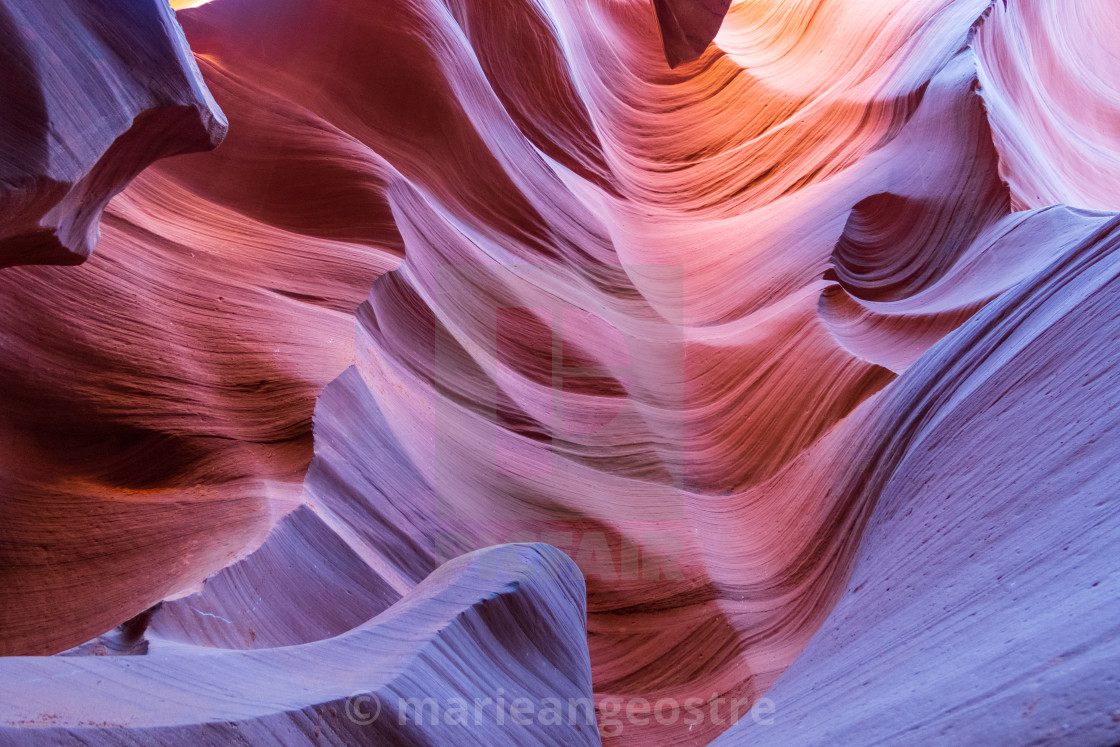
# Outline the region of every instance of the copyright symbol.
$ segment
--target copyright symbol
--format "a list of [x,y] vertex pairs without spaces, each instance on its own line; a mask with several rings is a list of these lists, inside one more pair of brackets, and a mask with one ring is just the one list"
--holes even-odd
[[380,715],[381,707],[380,701],[376,694],[368,693],[357,693],[347,698],[346,705],[347,716],[351,722],[361,726],[366,726],[375,722]]

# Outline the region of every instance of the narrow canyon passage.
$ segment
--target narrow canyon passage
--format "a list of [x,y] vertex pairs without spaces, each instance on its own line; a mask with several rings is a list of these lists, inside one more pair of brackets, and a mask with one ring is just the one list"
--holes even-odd
[[1120,515],[1115,499],[1120,248],[1120,76],[1119,8],[1104,0],[458,0],[130,0],[117,6],[86,0],[0,0],[0,267],[0,741],[16,743],[553,744],[930,744],[1110,743],[1120,738]]

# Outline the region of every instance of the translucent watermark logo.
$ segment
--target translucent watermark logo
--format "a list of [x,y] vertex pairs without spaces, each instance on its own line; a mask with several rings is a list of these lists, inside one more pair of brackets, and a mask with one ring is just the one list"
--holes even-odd
[[[535,530],[515,527],[505,530],[496,526],[487,531],[474,531],[469,526],[456,533],[446,531],[434,533],[433,547],[438,558],[446,562],[475,547],[489,547],[503,544],[540,542],[554,546],[572,558],[586,581],[610,585],[626,582],[651,582],[678,581],[686,578],[686,569],[683,563],[685,540],[680,534],[660,528],[639,528],[626,535],[617,532],[597,531],[564,531],[548,528]],[[519,556],[494,554],[479,568],[483,578],[496,578],[504,562],[520,563]]]
[[[437,265],[424,279],[424,289],[438,305],[457,312],[441,318],[433,337],[430,367],[434,398],[415,424],[417,434],[409,444],[433,489],[433,511],[441,520],[488,523],[494,519],[552,519],[562,508],[580,512],[563,501],[544,507],[518,504],[515,496],[541,491],[562,494],[561,485],[576,490],[597,480],[598,459],[622,443],[638,442],[641,449],[623,454],[627,467],[618,476],[645,480],[649,489],[663,496],[652,519],[662,522],[687,519],[671,495],[689,486],[687,461],[683,453],[686,380],[682,267],[632,265],[608,269],[598,265],[466,264]],[[605,305],[586,285],[588,277],[605,281],[604,271],[613,276],[612,284],[624,284],[636,277],[651,279],[661,290],[657,309],[635,299]],[[477,512],[472,506],[491,503],[504,494],[517,509],[504,517]],[[371,356],[371,370],[377,370],[377,357]]]
[[346,702],[346,714],[350,721],[361,726],[367,726],[377,721],[381,713],[381,702],[376,694],[368,693],[356,693],[348,698]]
[[679,724],[691,727],[707,724],[727,726],[749,716],[758,725],[769,726],[773,724],[776,707],[772,700],[763,698],[753,703],[749,698],[729,698],[715,694],[710,698],[691,697],[683,700],[667,697],[651,701],[641,697],[630,698],[614,697],[601,700],[599,710],[599,730],[601,735],[607,737],[619,736],[630,726],[648,727],[652,725],[671,727]]
[[657,699],[613,697],[601,699],[597,709],[591,698],[534,698],[510,695],[501,687],[491,696],[470,698],[455,696],[446,698],[398,696],[384,707],[380,698],[374,693],[356,693],[346,700],[346,712],[350,721],[361,726],[369,726],[380,719],[401,726],[535,726],[597,726],[602,737],[618,737],[631,727],[647,728],[706,725],[726,726],[748,717],[758,725],[767,726],[775,723],[776,706],[772,700],[764,698],[752,703],[750,699],[725,697],[714,693],[710,698],[691,697],[681,700],[669,697]]

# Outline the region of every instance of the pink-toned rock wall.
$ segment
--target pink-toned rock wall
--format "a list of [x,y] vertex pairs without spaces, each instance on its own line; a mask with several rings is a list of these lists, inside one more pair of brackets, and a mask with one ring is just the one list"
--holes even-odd
[[[75,187],[66,198],[92,231],[107,198],[97,251],[79,268],[11,267],[0,271],[0,455],[0,654],[3,737],[12,741],[212,740],[432,743],[755,743],[1106,743],[1118,735],[1115,633],[1118,517],[1109,482],[1117,450],[1114,404],[1117,129],[1111,4],[973,0],[660,2],[476,0],[220,0],[172,12],[144,5],[166,37],[153,36],[143,16],[115,20],[113,39],[171,40],[181,56],[124,70],[188,83],[171,93],[121,74],[93,32],[113,17],[74,0],[76,26],[7,2],[16,37],[45,45],[64,31],[84,42],[45,67],[61,81],[53,96],[91,75],[111,116],[189,90],[211,145],[228,117],[229,133],[217,150],[158,161],[200,125],[193,120],[156,132],[142,149],[105,144],[117,180],[96,195]],[[595,716],[508,731],[504,708],[465,724],[400,722],[397,698],[494,697],[499,688],[538,704],[549,697],[594,701]],[[12,164],[38,175],[31,151],[12,148]],[[363,709],[375,698],[390,709],[371,721]]]

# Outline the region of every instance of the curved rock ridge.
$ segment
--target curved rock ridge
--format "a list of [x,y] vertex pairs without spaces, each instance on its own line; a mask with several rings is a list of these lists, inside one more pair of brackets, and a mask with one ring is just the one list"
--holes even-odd
[[266,648],[308,643],[342,634],[382,612],[401,597],[307,507],[303,506],[283,518],[274,528],[259,550],[208,579],[202,591],[186,597],[162,603],[152,618],[151,630],[161,638],[224,648]]
[[1120,210],[1120,84],[1120,65],[1114,32],[1120,21],[1120,8],[1108,0],[1088,0],[1071,5],[1057,0],[1002,0],[993,4],[991,15],[978,30],[975,42],[983,91],[1001,158],[1001,172],[1010,184],[1017,210],[1059,203],[1101,210]]
[[[963,249],[941,277],[908,297],[887,301],[870,301],[859,297],[862,289],[842,280],[822,293],[819,310],[822,319],[839,342],[849,351],[901,374],[931,346],[966,320],[996,296],[1043,268],[1081,242],[1086,232],[1098,228],[1113,217],[1114,213],[1082,210],[1063,206],[1055,206],[1010,214],[989,226],[972,244]],[[844,276],[843,259],[838,257],[836,278]],[[842,252],[847,238],[843,237],[836,250]],[[881,206],[880,195],[868,199]],[[855,220],[861,210],[858,205],[852,214]],[[876,242],[885,239],[882,235],[872,237]],[[906,220],[906,210],[897,217]],[[924,241],[926,233],[915,236]]]
[[143,169],[161,157],[215,148],[226,134],[227,121],[205,86],[175,16],[163,0],[145,0],[118,4],[79,0],[60,0],[48,4],[7,0],[0,5],[0,70],[0,240],[0,267],[25,264],[78,264],[90,255],[99,238],[98,222],[106,203]]
[[[273,522],[299,504],[302,479],[311,458],[311,415],[318,392],[353,361],[353,312],[377,275],[399,264],[400,239],[381,194],[385,170],[371,153],[356,160],[354,142],[298,107],[208,73],[208,81],[234,126],[218,151],[163,160],[136,178],[107,208],[99,250],[76,268],[9,268],[0,273],[1,350],[0,448],[5,466],[0,481],[0,654],[50,654],[78,645],[172,595],[182,594],[260,544]],[[323,197],[321,202],[302,198],[310,187]],[[301,173],[321,175],[292,186]]]
[[[207,649],[153,640],[147,655],[127,657],[14,657],[0,660],[0,686],[6,694],[0,706],[0,737],[8,744],[68,745],[137,740],[152,743],[229,744],[231,740],[253,743],[318,744],[394,743],[399,744],[490,744],[512,740],[552,745],[598,744],[584,626],[584,591],[577,567],[563,553],[544,544],[500,546],[467,555],[443,566],[386,612],[344,634],[311,644],[250,651]],[[492,662],[489,666],[463,669],[462,661]],[[541,692],[557,702],[543,702]]]
[[99,251],[77,268],[10,268],[0,273],[1,356],[0,443],[5,468],[0,481],[0,653],[49,654],[78,645],[165,598],[186,591],[260,543],[273,521],[298,505],[302,480],[311,456],[311,415],[317,394],[353,360],[352,312],[375,275],[396,261],[389,253],[348,242],[316,238],[266,224],[200,198],[164,172],[143,173],[109,208]]
[[[874,495],[837,497],[834,487],[890,373],[840,346],[817,310],[823,275],[854,204],[886,190],[954,218],[947,231],[957,245],[915,243],[915,252],[935,252],[906,294],[916,294],[950,271],[975,239],[1010,209],[976,85],[973,56],[964,46],[982,3],[969,14],[948,6],[903,18],[940,60],[924,78],[908,70],[835,81],[855,103],[838,104],[823,91],[799,90],[785,102],[789,125],[757,122],[782,94],[751,104],[780,70],[741,69],[729,53],[671,74],[660,60],[631,51],[627,73],[574,65],[573,77],[600,143],[582,170],[609,168],[610,179],[575,173],[527,149],[520,133],[489,113],[505,102],[475,78],[489,71],[455,62],[487,20],[457,9],[472,34],[432,46],[448,84],[499,171],[465,174],[471,190],[448,194],[447,175],[416,170],[423,153],[407,139],[365,134],[407,178],[411,187],[389,194],[408,259],[401,269],[380,278],[358,312],[357,367],[329,387],[316,410],[317,456],[306,481],[308,502],[352,525],[347,536],[389,583],[405,589],[436,563],[475,547],[523,538],[551,542],[575,557],[588,581],[590,647],[599,707],[614,698],[759,698],[812,634],[835,600]],[[244,45],[211,36],[252,22],[246,6],[213,6],[200,48],[220,57],[243,54]],[[690,723],[627,725],[625,742],[711,739],[726,723]],[[849,151],[847,167],[790,180],[790,173],[826,161],[825,148],[794,158],[790,127]],[[549,7],[562,47],[606,45],[610,24],[593,31],[567,7]],[[726,130],[755,127],[754,143],[708,124],[715,103],[700,96],[717,82]],[[709,152],[704,160],[671,155],[684,144],[651,132],[688,125],[691,152]],[[735,196],[705,178],[716,162],[742,180]],[[483,216],[467,201],[482,193],[502,195]],[[633,38],[643,29],[621,13],[608,19]],[[437,35],[439,14],[410,21]],[[745,173],[768,165],[776,174],[748,181]],[[1007,287],[995,279],[984,290],[986,301]],[[925,25],[957,20],[955,34]],[[639,111],[623,105],[637,99],[656,102]],[[385,108],[375,116],[403,118],[399,108]],[[984,204],[984,210],[959,211],[962,202]]]
[[883,398],[879,417],[891,425],[881,430],[861,480],[881,491],[843,596],[822,628],[767,695],[783,718],[763,728],[746,719],[724,735],[718,744],[929,743],[1018,743],[1105,744],[1115,741],[1120,715],[1115,705],[1120,695],[1120,576],[1112,549],[1120,539],[1120,512],[1112,495],[1117,474],[1115,443],[1120,421],[1115,381],[1120,325],[1120,215],[1068,230],[1074,241],[1053,247],[1057,260],[997,298],[918,361]]
[[[32,683],[7,709],[5,738],[47,741],[211,740],[445,743],[474,740],[688,744],[712,742],[753,704],[774,705],[773,723],[747,718],[725,738],[786,743],[948,741],[1108,741],[1120,722],[1104,708],[1115,695],[1113,514],[1103,481],[1111,474],[1116,216],[1109,208],[1112,89],[1080,69],[1092,59],[1109,66],[1114,45],[1092,25],[1112,12],[1094,0],[1061,17],[1058,3],[972,0],[736,0],[732,2],[392,0],[372,12],[359,0],[220,0],[177,12],[206,86],[231,122],[221,149],[162,161],[143,172],[107,208],[100,248],[81,268],[9,268],[0,273],[0,373],[7,389],[0,411],[0,654],[68,654],[0,661],[0,681]],[[493,698],[498,688],[529,698],[592,698],[599,720],[519,732],[445,724],[419,731],[387,714],[364,731],[346,696]],[[493,579],[483,566],[512,554]]]

